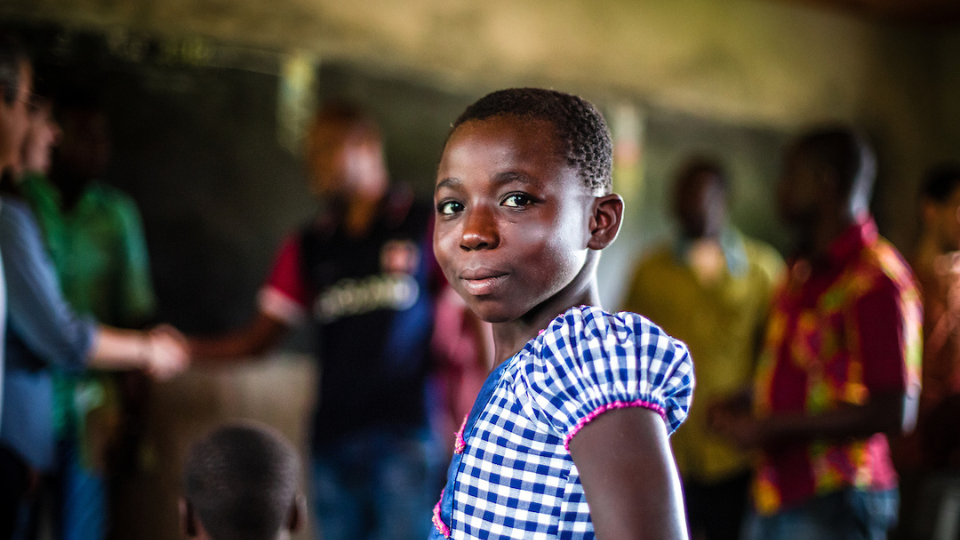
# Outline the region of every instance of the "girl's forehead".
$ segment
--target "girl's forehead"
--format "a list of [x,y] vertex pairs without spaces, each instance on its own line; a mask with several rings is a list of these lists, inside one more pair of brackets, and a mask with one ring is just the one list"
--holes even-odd
[[[514,116],[499,115],[479,120],[469,120],[456,127],[446,143],[441,160],[441,167],[465,161],[487,160],[489,165],[505,164],[518,160],[525,162],[536,162],[541,165],[566,166],[567,162],[564,150],[554,125],[547,120],[519,118]],[[490,162],[490,158],[496,156],[496,162]]]
[[480,133],[489,136],[507,139],[524,138],[534,136],[540,139],[549,139],[554,142],[560,142],[556,124],[548,119],[533,117],[523,117],[507,114],[501,114],[479,119],[470,119],[457,126],[451,135],[451,139],[458,135],[466,133],[475,134]]

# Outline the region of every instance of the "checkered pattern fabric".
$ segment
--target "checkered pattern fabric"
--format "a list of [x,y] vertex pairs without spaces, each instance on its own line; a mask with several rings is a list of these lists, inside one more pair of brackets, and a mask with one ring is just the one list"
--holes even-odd
[[693,391],[693,366],[685,345],[670,337],[644,317],[630,313],[609,314],[595,307],[573,308],[554,320],[542,334],[491,374],[463,430],[463,453],[455,456],[450,468],[447,486],[435,512],[435,538],[593,538],[593,527],[577,469],[567,451],[568,442],[584,424],[610,408],[642,406],[662,414],[671,434],[685,418]]

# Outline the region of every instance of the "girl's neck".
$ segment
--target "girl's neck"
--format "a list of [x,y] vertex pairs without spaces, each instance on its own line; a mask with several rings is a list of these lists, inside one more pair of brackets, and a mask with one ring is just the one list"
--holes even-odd
[[549,324],[552,320],[572,307],[583,306],[601,306],[595,274],[595,261],[589,261],[574,281],[557,294],[519,318],[506,322],[493,324],[495,349],[493,367],[497,366],[517,353],[531,340],[537,337]]

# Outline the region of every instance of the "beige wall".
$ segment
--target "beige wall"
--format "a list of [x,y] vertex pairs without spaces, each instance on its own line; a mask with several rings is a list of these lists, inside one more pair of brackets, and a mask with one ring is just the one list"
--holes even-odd
[[915,201],[916,178],[935,156],[940,133],[951,131],[938,123],[944,111],[956,118],[960,112],[938,84],[944,77],[960,88],[956,70],[960,39],[941,37],[939,31],[898,26],[790,4],[753,0],[367,0],[361,3],[338,0],[167,0],[112,1],[90,0],[5,0],[0,12],[64,21],[88,27],[123,29],[177,36],[196,36],[281,50],[306,49],[326,58],[349,59],[384,69],[403,72],[463,91],[519,84],[543,84],[614,97],[726,121],[790,129],[810,121],[836,118],[863,124],[876,139],[881,152],[881,179],[876,207],[882,228],[896,243],[908,248],[916,225],[914,214],[904,209]]
[[345,57],[400,69],[415,70],[449,83],[495,86],[520,82],[553,82],[626,93],[657,105],[745,121],[791,124],[813,117],[836,116],[855,119],[869,101],[870,83],[892,66],[876,65],[878,49],[897,36],[869,22],[773,2],[750,0],[676,0],[670,1],[598,0],[368,0],[360,3],[337,0],[168,0],[109,2],[94,0],[6,0],[4,10],[105,28],[124,28],[177,35],[197,35],[282,49],[303,48],[328,56]]

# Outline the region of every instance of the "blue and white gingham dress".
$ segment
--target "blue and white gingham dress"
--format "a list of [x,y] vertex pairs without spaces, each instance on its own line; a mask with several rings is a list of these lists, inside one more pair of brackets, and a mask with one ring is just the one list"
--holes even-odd
[[671,434],[686,417],[694,386],[693,365],[686,346],[640,315],[629,313],[610,314],[593,307],[572,308],[557,318],[535,339],[490,374],[460,432],[445,488],[434,512],[434,530],[429,539],[489,539],[506,538],[579,539],[594,538],[593,526],[579,476],[568,450],[568,443],[581,427],[607,409],[640,406],[661,413]]

